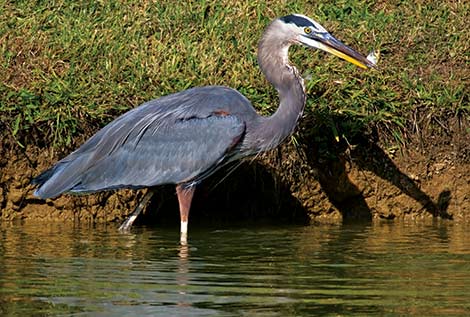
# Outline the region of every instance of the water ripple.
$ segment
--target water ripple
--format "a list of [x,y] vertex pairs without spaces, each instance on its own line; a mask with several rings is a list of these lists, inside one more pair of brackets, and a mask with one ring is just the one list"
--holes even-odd
[[263,227],[216,230],[197,228],[192,231],[189,246],[179,246],[176,231],[162,228],[138,228],[131,234],[117,234],[114,228],[78,228],[61,225],[39,226],[33,225],[1,228],[0,283],[0,312],[4,315],[36,315],[151,316],[279,316],[344,315],[437,316],[444,315],[465,316],[470,308],[470,250],[468,228],[451,225],[416,226],[403,224],[376,224],[367,226]]

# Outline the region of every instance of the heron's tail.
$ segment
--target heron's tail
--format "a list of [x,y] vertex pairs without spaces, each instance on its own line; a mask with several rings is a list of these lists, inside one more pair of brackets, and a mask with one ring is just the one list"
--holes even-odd
[[80,182],[80,172],[77,170],[76,161],[60,161],[51,168],[43,172],[32,180],[30,184],[38,185],[38,188],[35,190],[34,195],[42,199],[53,198],[58,196],[63,193],[68,191]]
[[[31,180],[31,184],[39,186],[41,186],[49,179],[50,179],[53,174],[54,174],[55,166],[43,172],[42,173]],[[37,192],[36,190],[35,194]]]

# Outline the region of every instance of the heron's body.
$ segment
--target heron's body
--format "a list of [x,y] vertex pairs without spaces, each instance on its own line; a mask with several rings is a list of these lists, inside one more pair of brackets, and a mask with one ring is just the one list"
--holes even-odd
[[[197,87],[149,101],[117,118],[98,132],[79,148],[33,180],[39,187],[34,194],[42,198],[53,198],[65,192],[86,193],[123,188],[141,188],[167,184],[176,184],[182,222],[182,233],[187,231],[187,218],[195,185],[218,169],[231,161],[274,148],[293,132],[305,104],[303,81],[295,67],[288,63],[288,49],[290,45],[298,43],[327,50],[315,41],[317,36],[325,36],[325,43],[329,45],[330,35],[315,21],[300,15],[292,15],[275,20],[265,31],[258,48],[258,61],[263,72],[280,94],[280,106],[272,116],[267,117],[258,115],[247,98],[233,89],[220,86]],[[351,54],[360,66],[370,66],[364,58],[348,48],[338,53],[337,48],[344,49],[339,42],[333,44],[333,53],[347,59]],[[317,33],[309,35],[314,29]]]
[[236,154],[240,155],[244,137],[247,127],[246,121],[251,122],[256,115],[246,98],[234,90],[223,87],[213,87],[209,86],[191,89],[147,102],[117,118],[101,130],[74,152],[59,162],[50,170],[44,173],[44,178],[48,180],[35,193],[42,198],[56,197],[65,191],[86,193],[121,188],[139,188],[167,184],[197,183]]

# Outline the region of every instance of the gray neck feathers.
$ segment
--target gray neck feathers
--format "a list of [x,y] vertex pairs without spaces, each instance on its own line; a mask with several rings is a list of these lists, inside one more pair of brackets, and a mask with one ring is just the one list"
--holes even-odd
[[258,50],[258,62],[262,71],[265,75],[268,81],[275,87],[279,94],[280,104],[278,109],[271,117],[260,117],[260,127],[258,147],[260,151],[268,150],[274,148],[293,132],[302,113],[305,105],[306,98],[303,81],[296,68],[288,63],[288,50],[291,43],[285,40],[287,36],[275,29],[274,23],[280,23],[275,20],[266,30],[259,43]]

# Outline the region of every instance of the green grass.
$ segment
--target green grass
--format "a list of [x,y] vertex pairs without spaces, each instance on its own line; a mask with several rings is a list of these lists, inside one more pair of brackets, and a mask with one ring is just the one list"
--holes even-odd
[[257,42],[264,28],[272,18],[296,12],[305,14],[316,19],[340,39],[365,54],[374,49],[380,50],[379,71],[363,71],[334,57],[302,48],[292,48],[291,59],[305,76],[308,90],[307,112],[318,117],[337,134],[349,137],[369,125],[381,125],[398,139],[411,130],[413,112],[420,109],[433,116],[448,114],[469,116],[470,48],[470,33],[467,28],[470,17],[470,1],[335,1],[295,2],[271,1],[137,1],[74,1],[60,0],[38,1],[0,1],[0,127],[21,146],[33,144],[70,148],[76,145],[78,136],[89,135],[121,113],[147,100],[194,86],[218,84],[234,87],[244,93],[263,114],[272,113],[277,106],[277,94],[261,75],[256,62]]

